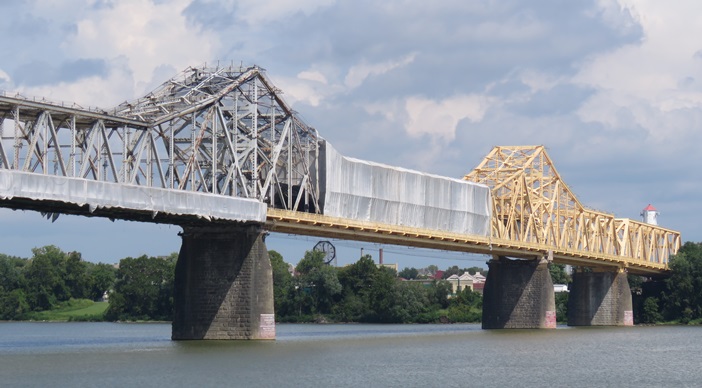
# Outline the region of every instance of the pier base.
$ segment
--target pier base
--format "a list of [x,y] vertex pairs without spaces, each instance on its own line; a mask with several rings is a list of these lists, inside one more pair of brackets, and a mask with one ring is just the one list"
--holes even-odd
[[568,326],[633,326],[633,318],[632,297],[626,273],[622,272],[592,272],[576,271],[573,275],[573,280],[569,296],[568,307]]
[[498,257],[488,262],[489,270],[484,288],[482,324],[482,329],[515,329],[538,328],[556,328],[555,296],[547,260],[540,258],[532,260],[511,260],[505,257]]
[[210,226],[206,227],[183,227],[181,248],[176,266],[174,299],[175,313],[172,325],[172,340],[224,339],[228,340],[249,339],[275,339],[272,269],[264,240],[264,235],[259,226],[241,226],[237,227]]

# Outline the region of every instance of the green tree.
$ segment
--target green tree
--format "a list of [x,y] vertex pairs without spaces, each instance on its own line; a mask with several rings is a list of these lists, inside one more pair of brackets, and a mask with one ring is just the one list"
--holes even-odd
[[467,272],[471,275],[475,275],[476,273],[481,272],[484,276],[487,272],[487,271],[480,267],[473,266],[465,269],[465,272]]
[[82,260],[81,254],[77,252],[70,252],[64,256],[64,261],[63,265],[64,269],[64,281],[69,297],[76,298],[90,298],[90,279],[87,272],[88,264]]
[[110,296],[109,305],[106,315],[107,320],[172,320],[173,314],[173,293],[175,266],[177,259],[177,253],[165,258],[147,257],[146,255],[136,258],[129,257],[121,260],[119,265],[113,294]]
[[398,276],[402,278],[410,280],[418,278],[417,277],[419,272],[415,267],[409,268],[406,267],[398,273]]
[[30,307],[26,299],[24,291],[21,289],[15,289],[11,291],[0,293],[0,320],[11,320],[22,319],[24,315],[30,311]]
[[108,292],[113,289],[116,278],[117,269],[113,265],[102,263],[94,264],[88,262],[87,271],[89,281],[87,298],[95,301],[100,300],[105,292]]
[[305,255],[298,263],[296,270],[298,274],[296,293],[296,300],[300,313],[311,314],[326,314],[331,312],[331,308],[335,300],[335,297],[341,293],[342,287],[338,279],[337,272],[335,268],[324,263],[324,253],[316,251],[307,251]]
[[559,292],[555,293],[555,297],[556,315],[557,322],[567,322],[567,309],[569,294],[568,292]]
[[463,290],[457,293],[456,297],[450,300],[450,305],[456,306],[459,305],[463,305],[473,307],[478,309],[482,308],[482,295],[480,292],[474,291],[469,288],[464,288]]
[[663,320],[663,316],[660,312],[658,299],[654,297],[649,297],[644,300],[643,306],[642,319],[642,323],[655,323],[659,322]]
[[566,271],[564,264],[558,264],[552,263],[549,265],[549,269],[553,284],[569,284],[572,280],[570,275]]
[[368,296],[370,310],[368,316],[368,320],[375,322],[390,323],[398,323],[397,311],[395,307],[397,303],[397,297],[396,290],[397,278],[393,272],[386,268],[379,268],[374,277],[372,283]]
[[22,271],[28,260],[17,257],[0,254],[0,292],[5,291],[9,292],[18,288],[21,287],[22,281]]
[[33,256],[23,273],[27,283],[26,290],[26,295],[27,301],[31,309],[35,311],[48,310],[52,308],[57,302],[70,299],[70,290],[65,283],[65,276],[66,274],[64,265],[66,254],[58,248],[54,246],[44,246],[46,247],[32,249]]
[[463,274],[464,271],[459,268],[459,267],[455,265],[445,270],[443,274],[442,279],[446,279],[454,274],[459,276]]
[[448,307],[450,302],[449,297],[452,293],[452,286],[448,281],[442,280],[440,281],[433,281],[430,285],[426,290],[428,297],[428,301],[431,305],[435,305],[438,308],[443,309]]
[[0,320],[9,320],[20,319],[23,314],[29,311],[29,306],[26,300],[25,294],[22,288],[24,284],[24,279],[22,274],[22,270],[25,265],[27,260],[16,257],[0,254]]
[[356,262],[348,266],[339,269],[338,274],[339,281],[342,286],[342,293],[341,300],[334,307],[333,312],[337,320],[342,321],[364,321],[369,314],[369,295],[375,277],[379,269],[372,259],[370,255],[365,255]]
[[698,243],[686,242],[681,248],[677,254],[670,258],[669,267],[671,271],[671,275],[666,281],[666,292],[664,296],[665,312],[667,319],[685,322],[702,317],[702,244]]
[[343,287],[345,292],[350,292],[362,297],[366,297],[372,284],[373,280],[379,269],[372,259],[369,255],[363,255],[357,262],[339,270],[339,280]]
[[427,294],[424,290],[421,285],[415,283],[401,282],[395,281],[394,296],[395,302],[390,313],[391,321],[399,323],[408,323],[415,322],[419,316],[425,313],[429,310],[429,304]]
[[274,303],[276,314],[286,313],[286,303],[288,303],[289,298],[290,286],[292,282],[292,276],[288,270],[289,266],[284,260],[282,255],[276,251],[272,250],[268,252],[272,268],[273,278]]

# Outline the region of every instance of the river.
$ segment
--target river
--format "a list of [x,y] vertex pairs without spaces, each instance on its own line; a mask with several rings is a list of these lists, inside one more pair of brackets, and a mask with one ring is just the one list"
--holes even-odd
[[481,330],[479,325],[364,325],[360,324],[300,325],[277,325],[277,341],[253,342],[171,341],[169,324],[67,323],[0,323],[0,386],[5,387],[300,387],[657,387],[685,387],[702,386],[702,327],[664,326],[617,328],[578,328],[560,327],[555,330]]

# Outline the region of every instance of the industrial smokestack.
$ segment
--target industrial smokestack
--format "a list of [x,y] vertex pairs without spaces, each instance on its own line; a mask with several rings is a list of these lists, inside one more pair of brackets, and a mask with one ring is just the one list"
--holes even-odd
[[379,264],[382,265],[383,263],[383,250],[381,247],[379,250]]

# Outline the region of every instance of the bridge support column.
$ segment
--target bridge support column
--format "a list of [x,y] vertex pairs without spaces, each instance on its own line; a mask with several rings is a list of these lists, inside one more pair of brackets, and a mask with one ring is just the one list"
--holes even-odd
[[172,328],[172,340],[201,339],[275,339],[272,269],[264,240],[264,233],[259,226],[209,226],[205,227],[183,227],[182,244],[176,267],[174,300],[175,312]]
[[572,277],[573,281],[569,295],[568,306],[568,326],[633,326],[633,318],[632,297],[626,273],[622,271],[614,272],[585,272],[581,270],[575,272]]
[[484,288],[482,324],[482,329],[515,329],[538,328],[556,328],[555,298],[554,291],[547,260],[540,258],[533,260],[511,260],[505,257],[496,257],[488,262],[489,270]]

